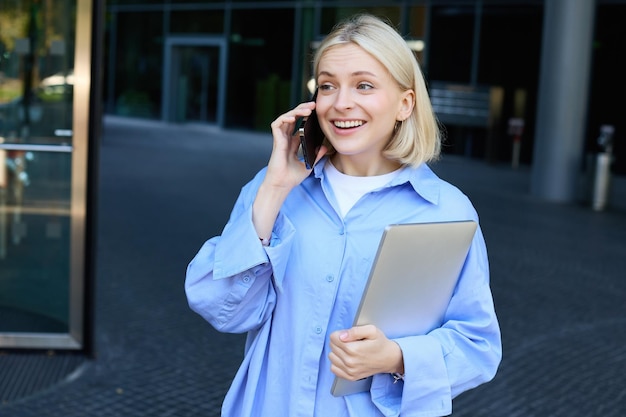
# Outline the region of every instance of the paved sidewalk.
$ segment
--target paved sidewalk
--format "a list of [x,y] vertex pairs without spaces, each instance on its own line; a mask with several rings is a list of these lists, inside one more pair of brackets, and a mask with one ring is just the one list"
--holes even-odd
[[[220,403],[242,357],[243,335],[219,334],[188,308],[183,290],[185,266],[206,239],[220,233],[241,186],[266,163],[272,145],[270,135],[227,131],[201,126],[181,126],[108,117],[105,121],[102,141],[96,303],[96,357],[81,364],[62,381],[0,406],[0,417],[166,417],[219,416]],[[460,187],[472,199],[479,213],[491,260],[492,286],[503,334],[504,358],[495,380],[460,396],[454,402],[454,417],[509,417],[584,416],[621,417],[626,414],[626,179],[616,177],[610,206],[603,212],[593,212],[587,204],[558,204],[541,201],[529,195],[530,171],[446,155],[434,168],[441,176]]]

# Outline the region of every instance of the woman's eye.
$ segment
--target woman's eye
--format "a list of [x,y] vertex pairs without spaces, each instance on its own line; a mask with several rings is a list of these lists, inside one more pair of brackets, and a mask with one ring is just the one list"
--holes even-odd
[[325,91],[332,89],[332,86],[328,84],[323,84],[319,86],[319,89]]
[[373,85],[372,85],[368,83],[360,83],[357,87],[358,89],[363,90],[367,90],[373,88]]

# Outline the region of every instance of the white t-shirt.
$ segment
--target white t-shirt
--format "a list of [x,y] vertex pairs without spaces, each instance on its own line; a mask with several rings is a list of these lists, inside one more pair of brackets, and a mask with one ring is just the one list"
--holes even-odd
[[344,217],[359,199],[366,194],[387,184],[399,173],[400,169],[394,171],[386,174],[374,176],[352,176],[344,174],[337,170],[329,160],[324,167],[325,174],[334,193],[339,206],[341,216]]

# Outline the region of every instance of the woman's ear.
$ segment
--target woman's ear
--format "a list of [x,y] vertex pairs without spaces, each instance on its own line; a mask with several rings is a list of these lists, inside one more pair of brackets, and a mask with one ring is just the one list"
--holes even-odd
[[400,121],[404,121],[409,117],[412,112],[415,105],[415,95],[414,90],[410,89],[403,92],[401,97],[401,101],[400,108],[396,117],[396,120]]

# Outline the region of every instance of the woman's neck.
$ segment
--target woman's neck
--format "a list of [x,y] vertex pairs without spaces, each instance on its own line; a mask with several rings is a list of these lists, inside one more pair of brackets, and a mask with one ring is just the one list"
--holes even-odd
[[398,162],[387,159],[381,156],[379,159],[363,161],[348,156],[335,153],[330,159],[334,167],[340,172],[346,175],[355,176],[372,176],[383,175],[394,171],[400,168],[401,164]]

